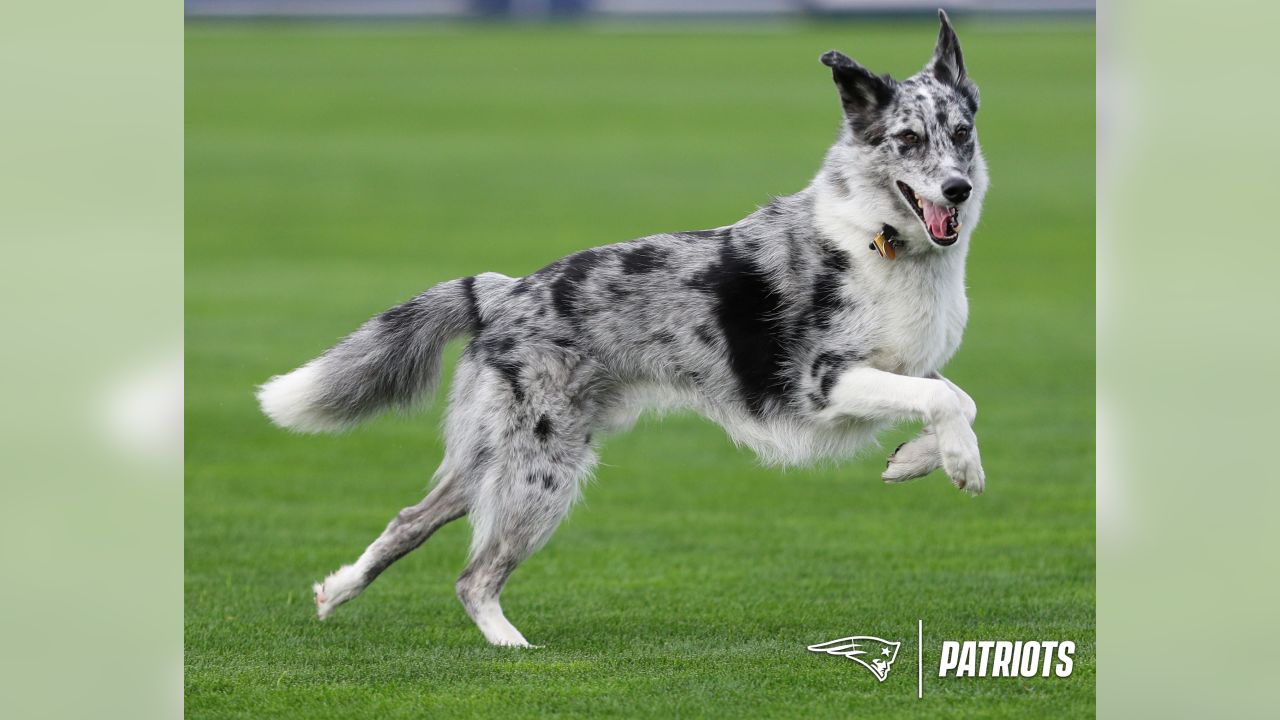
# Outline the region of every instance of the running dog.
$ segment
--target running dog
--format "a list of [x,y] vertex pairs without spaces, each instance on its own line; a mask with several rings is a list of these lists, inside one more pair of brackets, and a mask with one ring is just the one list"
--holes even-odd
[[890,455],[883,480],[898,483],[943,468],[958,488],[977,495],[984,487],[972,399],[938,372],[958,348],[966,322],[965,259],[989,179],[974,125],[980,94],[966,72],[959,41],[946,15],[940,11],[941,28],[933,55],[920,73],[901,81],[874,74],[841,52],[829,51],[820,60],[831,70],[843,111],[840,133],[811,184],[794,195],[778,198],[735,224],[709,230],[666,233],[578,252],[519,279],[491,272],[444,282],[373,318],[320,357],[258,388],[261,410],[278,426],[301,432],[340,431],[386,408],[415,406],[429,393],[439,374],[443,347],[453,338],[472,336],[457,366],[445,426],[447,449],[426,499],[400,511],[354,564],[343,566],[314,587],[318,615],[323,620],[445,524],[467,514],[474,528],[469,561],[456,584],[457,596],[486,639],[494,645],[529,646],[525,638],[504,616],[498,598],[512,571],[544,543],[570,509],[597,461],[595,448],[602,433],[624,431],[648,408],[684,408],[700,412],[768,463],[795,464],[850,456],[895,422],[921,420],[925,429]]

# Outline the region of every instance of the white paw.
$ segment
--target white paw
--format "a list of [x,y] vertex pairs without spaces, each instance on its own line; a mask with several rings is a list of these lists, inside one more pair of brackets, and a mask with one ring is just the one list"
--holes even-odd
[[351,565],[345,565],[330,575],[322,582],[313,584],[318,619],[324,620],[340,605],[357,596],[364,588],[364,573]]
[[977,495],[983,492],[985,485],[985,476],[982,466],[976,437],[970,428],[966,425],[962,427],[957,427],[939,439],[939,448],[943,467],[955,486],[960,489],[973,495]]
[[477,623],[488,642],[492,645],[502,647],[512,647],[529,648],[538,647],[529,643],[516,628],[502,617],[495,618],[482,618]]
[[899,483],[925,476],[940,467],[941,461],[939,455],[937,438],[931,431],[925,430],[917,437],[899,446],[888,458],[885,470],[882,474],[882,480],[887,483]]
[[517,639],[504,639],[495,641],[491,641],[491,644],[498,647],[507,647],[528,648],[535,649],[543,646],[533,645],[523,638],[519,638]]

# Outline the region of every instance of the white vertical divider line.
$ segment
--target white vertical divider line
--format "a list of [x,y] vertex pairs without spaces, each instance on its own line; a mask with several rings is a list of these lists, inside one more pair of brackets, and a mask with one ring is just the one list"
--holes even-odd
[[922,700],[923,694],[923,623],[922,619],[918,619],[918,685],[917,698]]

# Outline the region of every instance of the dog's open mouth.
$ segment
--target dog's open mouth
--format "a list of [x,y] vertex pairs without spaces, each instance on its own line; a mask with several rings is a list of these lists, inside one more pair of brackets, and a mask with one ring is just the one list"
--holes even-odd
[[914,190],[904,182],[897,181],[897,186],[909,205],[924,225],[932,240],[940,246],[949,246],[956,242],[961,225],[957,217],[958,208],[938,205],[916,194]]

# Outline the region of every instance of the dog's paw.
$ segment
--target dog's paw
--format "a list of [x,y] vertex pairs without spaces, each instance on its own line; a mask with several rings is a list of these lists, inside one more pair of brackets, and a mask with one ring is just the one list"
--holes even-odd
[[320,620],[326,619],[337,607],[353,598],[361,592],[365,586],[363,573],[350,564],[340,568],[329,576],[322,582],[313,585],[317,615]]
[[899,446],[888,458],[885,470],[882,474],[882,480],[887,483],[901,483],[927,475],[941,466],[937,437],[927,429],[917,437]]
[[943,468],[956,487],[972,495],[982,494],[985,486],[985,474],[983,470],[976,437],[968,427],[964,426],[948,433],[948,437],[939,439],[939,449]]
[[492,646],[499,647],[532,648],[537,648],[541,647],[528,642],[520,632],[508,622],[504,618],[501,622],[485,626],[483,632],[487,640]]
[[955,470],[947,472],[952,480],[953,485],[959,489],[973,496],[981,494],[985,488],[985,472],[976,458],[974,462],[965,462],[957,466]]
[[535,645],[522,638],[516,639],[505,639],[491,642],[491,645],[498,647],[524,648],[531,649],[538,649],[544,647],[541,645]]

